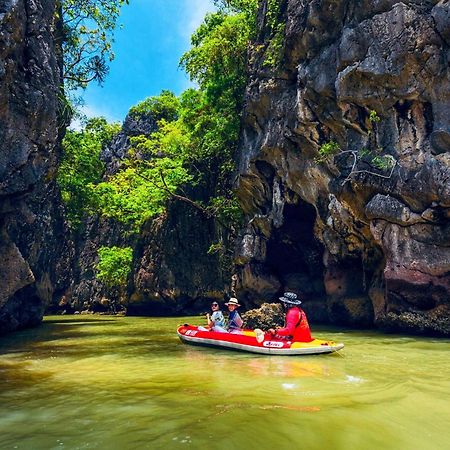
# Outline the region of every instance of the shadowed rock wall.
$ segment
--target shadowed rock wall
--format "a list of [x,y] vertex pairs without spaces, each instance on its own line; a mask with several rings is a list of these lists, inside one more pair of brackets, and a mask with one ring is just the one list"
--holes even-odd
[[[72,285],[61,300],[54,302],[50,310],[54,312],[125,312],[130,315],[163,315],[195,313],[207,309],[212,298],[223,299],[224,293],[228,288],[231,271],[231,260],[228,266],[219,255],[207,253],[211,245],[226,237],[223,230],[190,206],[178,201],[169,202],[166,213],[144,224],[139,234],[132,235],[117,221],[96,216],[90,217],[75,241],[76,253]],[[141,135],[147,136],[157,130],[156,119],[150,114],[131,114],[126,117],[122,129],[101,153],[106,166],[105,176],[115,173],[130,150],[130,137]],[[131,276],[127,287],[122,289],[108,287],[96,279],[95,267],[98,262],[98,249],[102,246],[133,247],[133,259]],[[196,187],[188,192],[189,198],[206,200],[209,194]]]
[[[389,329],[450,335],[450,4],[446,1],[425,1],[287,0],[282,2],[280,22],[285,24],[281,64],[273,69],[264,62],[270,37],[265,22],[263,1],[260,13],[260,37],[253,47],[250,80],[247,91],[240,150],[237,192],[248,218],[248,224],[238,245],[236,259],[239,266],[239,295],[249,302],[261,303],[272,299],[284,290],[291,289],[305,293],[305,309],[314,320],[365,326],[375,324]],[[353,166],[352,152],[368,149],[383,155],[391,155],[397,162],[392,173],[374,168],[367,164]],[[322,164],[315,161],[321,144],[336,141],[345,154]],[[371,110],[382,120],[377,122],[370,119]]]
[[57,155],[55,148],[58,133],[57,112],[59,81],[59,71],[53,40],[54,0],[18,0],[0,2],[0,333],[35,324],[41,320],[45,306],[53,297],[62,291],[70,273],[68,260],[63,260],[61,255],[70,253],[65,240],[66,230],[57,190],[53,181]]

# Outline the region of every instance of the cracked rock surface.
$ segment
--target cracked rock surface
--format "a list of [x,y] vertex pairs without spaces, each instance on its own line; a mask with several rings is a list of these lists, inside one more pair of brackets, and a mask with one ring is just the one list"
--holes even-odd
[[[305,310],[313,320],[359,326],[375,325],[393,330],[450,335],[450,41],[450,5],[448,1],[284,0],[279,21],[285,25],[281,64],[272,68],[263,62],[270,37],[261,12],[259,37],[253,48],[250,80],[246,93],[236,188],[248,220],[236,250],[236,260],[239,265],[239,298],[258,303],[270,301],[283,291],[292,290],[303,293]],[[363,149],[392,158],[395,163],[392,172],[375,168],[366,160],[355,166],[347,155],[358,154]],[[321,163],[317,162],[318,151],[323,144],[332,141],[337,142],[342,155]]]
[[17,0],[0,2],[0,259],[0,333],[40,323],[46,305],[66,287],[70,271],[69,255],[71,250],[66,241],[67,230],[54,179],[54,171],[58,155],[56,146],[58,130],[57,117],[57,97],[59,86],[59,71],[53,39],[54,0]]

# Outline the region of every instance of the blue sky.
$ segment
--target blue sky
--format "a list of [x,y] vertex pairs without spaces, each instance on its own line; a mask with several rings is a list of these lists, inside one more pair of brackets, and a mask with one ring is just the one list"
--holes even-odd
[[190,35],[200,24],[206,12],[214,10],[212,0],[130,0],[130,5],[123,7],[119,21],[124,27],[116,30],[114,46],[115,58],[110,67],[110,71],[102,87],[92,82],[83,95],[85,103],[82,111],[89,116],[104,116],[110,121],[122,121],[130,107],[149,96],[156,95],[163,89],[169,89],[178,94],[191,85],[186,74],[177,67],[181,55],[190,47]]

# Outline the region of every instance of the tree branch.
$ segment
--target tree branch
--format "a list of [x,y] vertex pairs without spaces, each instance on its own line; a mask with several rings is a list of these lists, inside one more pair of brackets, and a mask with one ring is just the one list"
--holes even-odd
[[137,172],[136,173],[139,177],[147,181],[159,189],[161,189],[170,195],[174,199],[188,204],[195,209],[200,212],[208,219],[213,219],[225,229],[229,232],[231,237],[236,237],[234,230],[221,221],[217,216],[208,209],[203,207],[196,202],[192,200],[187,197],[176,194],[169,188],[165,180],[163,172],[160,170],[160,174],[161,180],[163,184],[162,186],[157,183],[153,180]]

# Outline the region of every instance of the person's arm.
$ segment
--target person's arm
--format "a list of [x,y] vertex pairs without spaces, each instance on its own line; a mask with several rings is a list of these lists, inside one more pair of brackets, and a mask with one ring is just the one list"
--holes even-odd
[[288,311],[286,318],[286,327],[277,329],[276,334],[280,336],[292,336],[294,333],[295,328],[298,322],[300,317],[298,309],[293,309]]
[[235,323],[238,328],[242,328],[243,324],[243,321],[238,312],[237,311],[235,318],[234,323],[235,321]]

